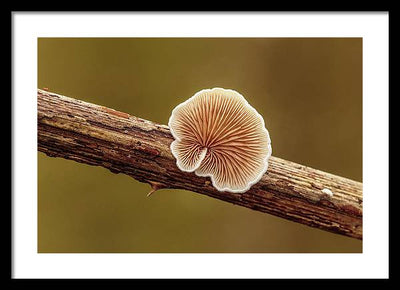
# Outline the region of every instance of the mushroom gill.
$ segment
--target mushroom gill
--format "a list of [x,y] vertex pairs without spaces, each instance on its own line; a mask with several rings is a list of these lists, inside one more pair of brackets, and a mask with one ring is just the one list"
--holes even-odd
[[213,88],[200,91],[174,109],[169,120],[169,126],[172,134],[175,139],[171,145],[171,150],[177,161],[177,165],[181,171],[192,172],[199,176],[210,176],[213,185],[217,190],[241,193],[246,191],[254,184],[259,181],[268,168],[268,160],[272,152],[270,138],[262,117],[254,108],[250,106],[243,96],[234,90],[218,88]]

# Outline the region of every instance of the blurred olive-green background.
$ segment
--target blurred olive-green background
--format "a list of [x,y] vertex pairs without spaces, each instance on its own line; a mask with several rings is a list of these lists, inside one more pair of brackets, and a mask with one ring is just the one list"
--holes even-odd
[[[230,88],[239,91],[263,117],[271,136],[273,155],[362,182],[362,38],[38,38],[38,86],[54,92],[109,107],[159,123],[167,124],[172,109],[201,89],[216,87]],[[90,166],[38,153],[38,252],[85,252],[182,253],[249,252],[253,253],[362,252],[361,241],[316,229],[184,190],[162,190],[147,198],[150,187],[122,174],[114,174],[103,168]]]

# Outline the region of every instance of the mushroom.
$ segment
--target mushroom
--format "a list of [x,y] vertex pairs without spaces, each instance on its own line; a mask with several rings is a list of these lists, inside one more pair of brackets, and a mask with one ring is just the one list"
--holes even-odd
[[173,110],[168,123],[172,134],[175,139],[171,144],[171,150],[179,169],[186,172],[194,172],[199,176],[210,176],[213,186],[219,191],[227,191],[237,193],[242,193],[246,191],[254,184],[258,182],[266,171],[268,166],[268,161],[272,151],[270,138],[262,117],[245,99],[241,94],[231,89],[214,88],[201,90],[184,102],[180,104]]

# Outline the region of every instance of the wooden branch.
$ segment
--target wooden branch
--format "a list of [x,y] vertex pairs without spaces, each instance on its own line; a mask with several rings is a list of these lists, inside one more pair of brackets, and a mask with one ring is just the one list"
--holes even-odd
[[268,171],[257,184],[253,185],[250,190],[242,194],[216,191],[208,178],[199,177],[194,174],[180,171],[177,167],[169,146],[173,139],[167,126],[158,124],[105,107],[85,102],[38,89],[38,150],[52,157],[60,157],[107,168],[112,172],[126,174],[141,182],[149,183],[153,191],[164,188],[185,189],[255,210],[267,213],[306,225],[355,238],[362,239],[362,183],[357,182],[275,157],[270,158]]

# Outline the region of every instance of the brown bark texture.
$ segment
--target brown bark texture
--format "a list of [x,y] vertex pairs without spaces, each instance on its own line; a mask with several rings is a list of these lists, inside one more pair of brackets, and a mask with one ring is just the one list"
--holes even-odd
[[182,189],[198,193],[234,204],[273,215],[309,226],[362,240],[362,183],[328,173],[272,156],[269,161],[268,170],[259,182],[243,193],[220,192],[213,187],[209,178],[199,177],[194,174],[180,171],[170,150],[170,144],[174,140],[167,126],[158,124],[109,108],[38,89],[38,150],[52,157],[60,157],[91,165],[104,167],[115,173],[126,174],[141,182],[149,183],[153,192],[162,188]]

